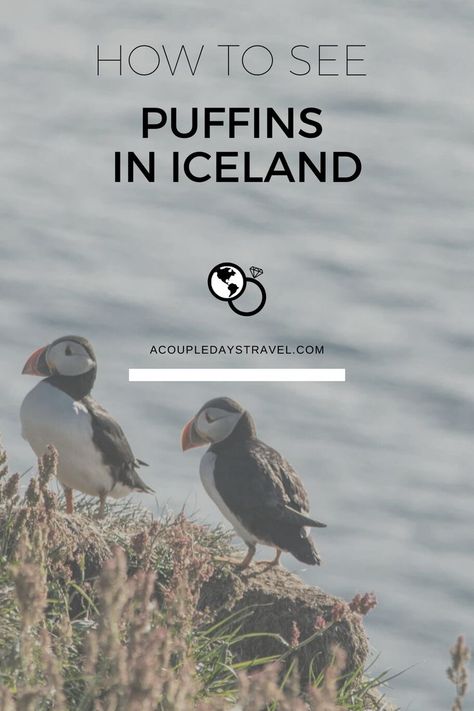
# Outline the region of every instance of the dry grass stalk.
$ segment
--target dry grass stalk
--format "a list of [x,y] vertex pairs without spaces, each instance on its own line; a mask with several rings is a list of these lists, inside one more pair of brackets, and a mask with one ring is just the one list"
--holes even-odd
[[462,711],[464,702],[468,689],[468,665],[470,658],[470,650],[465,641],[464,637],[460,634],[450,651],[451,655],[451,665],[447,670],[448,677],[456,687],[456,697],[452,706],[452,711]]

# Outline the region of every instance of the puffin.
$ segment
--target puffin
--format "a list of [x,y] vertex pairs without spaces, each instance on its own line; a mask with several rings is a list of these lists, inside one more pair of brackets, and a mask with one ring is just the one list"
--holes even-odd
[[197,413],[184,427],[181,434],[181,444],[183,451],[210,444],[200,463],[200,477],[205,490],[248,547],[248,551],[243,560],[237,563],[241,569],[248,568],[255,554],[257,543],[275,547],[276,553],[274,560],[264,562],[271,566],[279,566],[282,551],[289,552],[299,561],[309,565],[320,565],[320,557],[310,536],[311,527],[323,528],[327,525],[310,517],[308,495],[299,476],[284,457],[277,451],[257,438],[254,418],[239,403],[227,397],[220,397],[207,401]]
[[139,477],[137,469],[145,463],[135,457],[120,425],[90,394],[96,378],[97,365],[93,347],[87,339],[81,336],[69,335],[57,339],[49,344],[34,351],[25,364],[21,374],[38,376],[43,378],[25,397],[21,406],[20,415],[22,434],[38,457],[43,455],[48,444],[52,444],[58,451],[57,476],[64,489],[67,514],[74,513],[73,490],[100,498],[98,517],[104,517],[106,497],[121,498],[135,491],[150,493],[154,491]]

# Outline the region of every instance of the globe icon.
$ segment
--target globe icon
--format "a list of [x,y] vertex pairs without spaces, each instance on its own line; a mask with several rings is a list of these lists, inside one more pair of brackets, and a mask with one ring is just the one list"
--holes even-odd
[[214,296],[218,299],[226,301],[230,301],[236,299],[241,296],[245,288],[247,280],[243,271],[238,265],[231,263],[221,263],[213,268],[209,274],[208,279],[208,283],[209,289]]

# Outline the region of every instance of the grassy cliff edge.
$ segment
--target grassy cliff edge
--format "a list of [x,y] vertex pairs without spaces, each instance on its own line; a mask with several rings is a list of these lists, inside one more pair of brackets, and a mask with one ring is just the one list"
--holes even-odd
[[361,618],[375,603],[371,595],[358,596],[349,604],[307,584],[283,569],[269,569],[259,564],[242,573],[225,560],[233,551],[228,533],[198,524],[181,515],[165,520],[154,520],[146,509],[129,503],[112,505],[105,519],[96,520],[94,505],[83,501],[77,513],[67,517],[60,500],[47,486],[56,468],[56,453],[52,448],[39,463],[39,475],[31,479],[24,494],[20,496],[18,475],[8,475],[5,454],[0,452],[0,708],[10,711],[53,709],[152,711],[222,710],[226,709],[284,711],[361,711],[394,708],[376,691],[383,679],[369,680],[362,674],[369,649]]

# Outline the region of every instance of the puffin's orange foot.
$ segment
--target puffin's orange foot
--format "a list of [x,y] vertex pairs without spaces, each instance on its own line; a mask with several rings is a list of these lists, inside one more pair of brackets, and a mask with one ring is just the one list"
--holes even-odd
[[74,512],[73,491],[72,489],[68,487],[64,487],[64,491],[66,504],[66,513],[69,514],[73,514]]
[[251,563],[256,551],[256,546],[254,545],[248,545],[248,551],[246,555],[242,561],[238,564],[238,569],[243,570],[250,566],[250,562]]
[[276,554],[275,558],[270,561],[258,561],[259,566],[260,565],[265,565],[268,567],[279,567],[281,566],[280,561],[280,557],[282,552],[281,549],[276,549]]
[[98,519],[101,519],[105,517],[106,494],[101,494],[99,498],[100,498],[100,501],[98,513]]
[[255,545],[249,545],[247,553],[243,560],[234,558],[230,556],[217,556],[214,560],[234,565],[241,570],[246,569],[250,564],[255,554],[256,549]]

